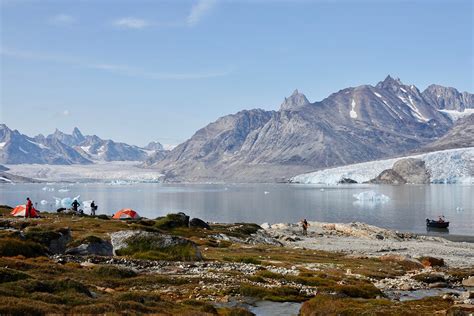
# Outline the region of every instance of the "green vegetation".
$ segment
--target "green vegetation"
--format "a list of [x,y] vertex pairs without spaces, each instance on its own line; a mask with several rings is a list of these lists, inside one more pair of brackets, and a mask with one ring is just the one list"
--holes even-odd
[[249,284],[242,284],[239,291],[241,295],[245,296],[256,297],[265,300],[280,302],[289,302],[287,301],[296,302],[300,302],[305,300],[309,298],[301,294],[299,290],[295,288],[285,286],[273,288],[269,288],[251,285]]
[[0,238],[0,256],[10,257],[15,256],[34,257],[41,256],[45,255],[46,251],[44,247],[38,243],[30,241],[26,241],[15,238]]
[[363,300],[351,298],[342,298],[331,295],[318,295],[303,304],[300,313],[301,316],[345,315],[392,315],[396,316],[435,315],[437,312],[447,310],[453,303],[448,300],[443,300],[437,297],[426,298],[421,300],[402,302],[391,301],[386,299],[369,299]]

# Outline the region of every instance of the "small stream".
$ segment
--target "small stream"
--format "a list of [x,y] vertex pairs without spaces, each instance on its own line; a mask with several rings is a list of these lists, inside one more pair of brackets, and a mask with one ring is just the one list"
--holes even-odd
[[445,294],[460,294],[465,291],[461,288],[436,288],[432,289],[424,289],[408,291],[396,290],[384,291],[384,293],[389,299],[403,301],[418,300],[427,297],[437,296],[441,296]]
[[228,303],[216,303],[215,306],[218,307],[241,307],[246,309],[258,316],[289,316],[298,315],[301,307],[302,303],[290,302],[282,302],[262,301],[256,300],[253,298],[248,297],[238,300],[232,297]]

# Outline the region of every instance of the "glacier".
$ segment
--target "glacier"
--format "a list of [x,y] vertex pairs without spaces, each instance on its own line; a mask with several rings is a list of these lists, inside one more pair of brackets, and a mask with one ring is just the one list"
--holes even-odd
[[361,183],[368,181],[378,176],[382,171],[392,168],[394,163],[399,160],[409,158],[417,158],[423,160],[427,169],[431,175],[431,183],[447,183],[474,184],[474,147],[452,149],[390,159],[373,161],[320,170],[313,172],[298,175],[290,179],[290,182],[305,184],[315,184],[336,185],[343,178],[349,178]]

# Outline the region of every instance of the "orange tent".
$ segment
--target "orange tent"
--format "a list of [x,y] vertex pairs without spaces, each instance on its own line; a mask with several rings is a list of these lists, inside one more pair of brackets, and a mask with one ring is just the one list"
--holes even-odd
[[[24,217],[26,212],[26,205],[18,205],[12,210],[10,214],[16,217]],[[33,206],[30,212],[29,217],[38,217],[38,214],[35,208]]]
[[140,217],[137,212],[131,209],[122,209],[120,210],[114,214],[112,218],[115,219],[137,219]]

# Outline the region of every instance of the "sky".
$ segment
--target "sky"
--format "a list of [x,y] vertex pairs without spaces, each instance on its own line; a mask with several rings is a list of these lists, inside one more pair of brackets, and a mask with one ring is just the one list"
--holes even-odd
[[252,108],[277,110],[285,97],[297,88],[312,102],[318,101],[343,88],[365,84],[375,85],[389,74],[422,89],[433,83],[454,87],[461,91],[474,92],[474,1],[450,0],[379,1],[373,0],[333,1],[195,0],[167,1],[137,0],[0,0],[1,19],[0,58],[0,122],[27,135],[49,134],[56,128],[70,133],[75,125],[84,133],[143,146],[153,139],[165,144],[177,144],[192,136],[194,132],[221,116]]

